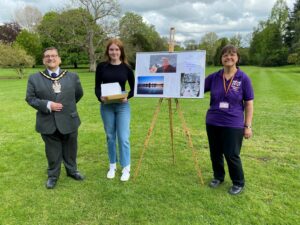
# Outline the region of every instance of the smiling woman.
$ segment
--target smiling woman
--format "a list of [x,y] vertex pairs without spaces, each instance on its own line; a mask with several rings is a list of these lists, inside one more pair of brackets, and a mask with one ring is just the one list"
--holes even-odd
[[[109,159],[109,170],[107,174],[107,179],[114,179],[117,168],[117,162],[120,161],[122,172],[121,181],[128,181],[130,177],[130,143],[129,139],[130,135],[130,106],[128,100],[129,98],[133,97],[134,89],[134,75],[132,70],[129,66],[126,58],[123,43],[118,39],[110,39],[107,44],[105,54],[107,61],[100,63],[97,67],[96,73],[95,92],[97,99],[101,102],[100,107],[100,111],[107,139],[107,144]],[[125,87],[128,80],[130,91],[127,97],[118,100],[118,102],[110,103],[106,95],[104,97],[101,89],[101,84],[118,83],[123,91],[125,91]],[[118,157],[116,145],[116,139],[118,139],[119,157]]]
[[210,154],[211,158],[214,177],[209,186],[216,189],[224,180],[225,176],[224,163],[224,155],[227,162],[229,173],[233,184],[228,193],[235,195],[241,193],[245,184],[244,174],[240,157],[240,153],[243,137],[247,139],[252,136],[252,128],[251,128],[253,112],[253,104],[254,94],[251,82],[247,75],[237,67],[240,57],[237,48],[231,45],[227,45],[222,50],[220,60],[224,68],[208,76],[205,81],[205,92],[210,91],[211,95],[210,104],[210,108],[207,113],[206,120],[206,127],[210,150]]

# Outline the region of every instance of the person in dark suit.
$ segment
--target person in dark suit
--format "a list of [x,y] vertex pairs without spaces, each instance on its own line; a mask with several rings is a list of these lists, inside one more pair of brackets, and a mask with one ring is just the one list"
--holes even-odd
[[36,119],[36,131],[40,133],[45,145],[45,150],[48,163],[48,179],[46,183],[46,188],[51,189],[55,187],[60,174],[61,166],[62,161],[64,165],[68,176],[76,180],[82,180],[85,178],[77,171],[77,144],[78,128],[81,122],[77,111],[76,104],[83,96],[83,90],[78,75],[70,72],[61,70],[59,66],[61,62],[58,51],[55,47],[45,48],[43,55],[43,62],[46,68],[45,71],[34,74],[29,77],[27,87],[26,100],[28,104],[37,110]]

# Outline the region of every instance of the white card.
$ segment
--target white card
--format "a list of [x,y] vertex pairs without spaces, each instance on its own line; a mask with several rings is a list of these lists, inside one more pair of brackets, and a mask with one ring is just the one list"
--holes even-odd
[[228,109],[229,107],[229,103],[227,102],[220,102],[219,107],[221,109]]
[[121,87],[119,83],[117,82],[113,82],[115,83],[111,83],[101,84],[101,94],[102,96],[106,96],[122,94]]

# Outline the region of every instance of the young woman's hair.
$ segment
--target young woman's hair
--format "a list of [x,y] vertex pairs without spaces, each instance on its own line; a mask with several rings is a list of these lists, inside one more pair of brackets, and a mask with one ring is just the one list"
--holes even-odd
[[240,60],[240,55],[238,51],[238,48],[233,45],[229,44],[225,46],[224,46],[221,51],[220,58],[220,62],[222,65],[222,56],[226,53],[236,53],[238,57],[237,65],[239,64]]
[[111,58],[110,60],[109,53],[109,47],[113,44],[117,45],[119,47],[121,54],[120,53],[120,58],[121,62],[126,64],[129,65],[125,54],[124,47],[124,46],[121,40],[114,38],[110,39],[109,39],[107,43],[106,48],[105,55],[107,59],[107,62],[110,62]]

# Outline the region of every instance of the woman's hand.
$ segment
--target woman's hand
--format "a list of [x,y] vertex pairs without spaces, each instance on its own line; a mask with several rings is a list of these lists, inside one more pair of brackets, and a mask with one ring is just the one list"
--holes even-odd
[[101,100],[101,101],[105,103],[107,101],[107,97],[103,97],[102,95]]
[[121,102],[124,103],[128,102],[128,100],[126,96],[125,98],[121,99]]
[[247,139],[248,139],[252,137],[252,128],[246,128],[245,126],[244,131],[244,138]]

